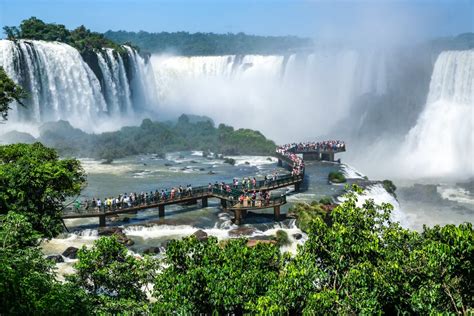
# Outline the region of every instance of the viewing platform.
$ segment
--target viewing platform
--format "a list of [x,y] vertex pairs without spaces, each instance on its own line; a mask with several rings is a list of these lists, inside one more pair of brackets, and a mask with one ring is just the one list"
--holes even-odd
[[[285,195],[272,195],[270,191],[294,185],[295,192],[299,191],[304,179],[304,160],[321,160],[334,161],[334,154],[345,151],[345,144],[340,141],[327,141],[321,142],[290,144],[277,147],[275,155],[278,159],[278,165],[286,167],[291,173],[283,175],[275,176],[271,179],[255,180],[245,186],[235,184],[231,185],[219,184],[189,188],[180,192],[176,190],[169,192],[155,190],[155,194],[142,194],[132,200],[131,196],[124,200],[125,196],[119,196],[122,200],[113,198],[114,203],[106,205],[106,200],[99,206],[90,206],[86,203],[85,207],[78,206],[72,211],[63,214],[62,219],[98,218],[100,227],[106,226],[106,218],[123,214],[135,213],[143,210],[158,209],[158,217],[165,218],[165,206],[174,204],[193,205],[201,201],[201,207],[207,207],[209,198],[219,199],[222,209],[234,212],[234,223],[240,225],[248,210],[255,210],[273,208],[275,220],[279,220],[281,206],[287,203]],[[303,158],[297,155],[302,154]]]
[[[117,215],[135,213],[139,211],[150,209],[158,209],[158,214],[159,218],[165,218],[165,205],[182,204],[190,205],[197,204],[200,199],[202,208],[207,207],[209,198],[220,199],[221,208],[234,212],[234,223],[240,225],[248,210],[254,210],[270,208],[274,208],[275,219],[278,220],[280,216],[280,206],[286,204],[286,196],[271,196],[267,199],[256,198],[254,202],[246,203],[240,203],[239,198],[244,192],[243,187],[232,188],[228,191],[213,187],[210,189],[206,186],[194,187],[191,192],[164,199],[153,197],[146,201],[139,203],[125,204],[110,206],[103,205],[99,208],[95,208],[89,207],[88,209],[82,208],[64,214],[61,219],[98,218],[100,227],[106,227],[106,218]],[[295,190],[299,190],[300,184],[303,180],[303,175],[299,176],[283,175],[274,180],[261,180],[257,181],[255,186],[249,189],[250,192],[255,191],[260,192],[273,190],[293,185],[295,186]]]

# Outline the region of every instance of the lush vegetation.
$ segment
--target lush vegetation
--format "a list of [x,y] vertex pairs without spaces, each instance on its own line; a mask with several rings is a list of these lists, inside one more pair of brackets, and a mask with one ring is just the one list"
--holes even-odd
[[[353,192],[348,193],[344,202],[331,212],[313,216],[307,224],[308,239],[295,256],[281,255],[278,246],[269,243],[248,247],[245,239],[234,239],[219,243],[213,236],[199,241],[195,236],[170,242],[162,259],[133,257],[115,237],[102,237],[90,248],[82,248],[78,253],[75,273],[62,282],[56,281],[51,262],[45,259],[38,247],[39,240],[55,230],[55,223],[44,217],[41,227],[52,226],[42,231],[35,230],[29,215],[20,214],[18,209],[10,209],[0,217],[0,314],[78,315],[101,314],[166,314],[173,311],[179,314],[217,313],[244,314],[401,314],[468,314],[474,311],[473,293],[474,233],[471,223],[441,227],[426,228],[420,233],[402,228],[389,220],[392,206],[388,204],[376,205],[370,200],[361,207],[356,206],[357,193],[361,193],[359,187],[353,187]],[[42,191],[48,188],[46,198],[68,190],[69,182],[59,181],[58,187],[50,188],[49,180],[58,171],[53,168],[45,168],[42,177],[29,181]],[[29,189],[14,182],[10,188],[29,196]],[[14,167],[3,170],[2,177],[18,174]],[[30,150],[17,151],[17,156],[33,156]],[[11,166],[28,158],[19,157],[10,161]],[[309,210],[322,204],[305,205]],[[48,165],[62,165],[53,159]],[[24,165],[18,165],[18,169],[29,169]],[[152,294],[153,300],[148,299],[147,294]],[[153,285],[152,292],[147,285]]]
[[310,204],[306,203],[297,203],[290,208],[288,215],[296,218],[296,224],[301,230],[305,232],[309,232],[311,224],[316,218],[321,218],[325,220],[329,220],[329,210],[323,202],[327,202],[324,198],[320,202],[314,201]]
[[342,183],[346,182],[346,179],[343,173],[338,171],[331,171],[328,175],[328,179],[330,182],[337,183]]
[[44,235],[50,237],[57,235],[62,229],[61,215],[64,203],[67,197],[79,194],[85,181],[85,174],[77,160],[73,159],[59,159],[57,153],[52,149],[45,147],[39,142],[32,145],[22,144],[0,146],[0,214],[11,212],[24,215],[33,228]]
[[0,117],[4,120],[6,120],[8,116],[8,112],[11,108],[10,109],[10,104],[15,101],[22,106],[22,100],[28,96],[22,87],[16,84],[8,76],[3,68],[4,67],[0,67]]
[[[45,124],[41,129],[40,141],[56,149],[63,155],[84,156],[110,160],[130,155],[148,153],[161,155],[167,152],[182,150],[197,150],[210,151],[227,155],[248,154],[255,154],[268,155],[274,153],[275,143],[266,139],[260,132],[247,129],[234,130],[232,127],[221,124],[216,128],[211,120],[206,120],[191,122],[187,115],[182,115],[177,122],[154,122],[146,118],[140,126],[130,127],[125,127],[118,131],[105,133],[97,135],[86,133],[78,129],[71,127],[69,123],[63,121]],[[229,159],[227,163],[233,163]]]
[[120,52],[124,51],[122,47],[104,36],[103,34],[91,31],[82,25],[73,30],[68,30],[63,24],[46,23],[36,17],[32,17],[22,21],[18,27],[14,26],[5,26],[3,29],[8,39],[12,40],[21,39],[41,40],[50,41],[57,41],[66,43],[76,48],[82,53],[89,51],[101,49],[106,47],[115,49]]
[[261,36],[249,35],[242,33],[233,34],[197,33],[191,34],[187,32],[178,32],[170,33],[166,32],[154,33],[150,33],[143,31],[137,32],[115,31],[107,31],[104,36],[118,43],[128,42],[138,47],[143,51],[154,53],[177,53],[183,55],[215,55],[238,54],[280,54],[289,52],[300,49],[305,49],[312,47],[313,43],[310,39],[291,36]]
[[382,183],[383,186],[387,192],[391,194],[395,197],[396,197],[396,193],[395,192],[397,188],[396,187],[394,183],[390,180],[383,180]]

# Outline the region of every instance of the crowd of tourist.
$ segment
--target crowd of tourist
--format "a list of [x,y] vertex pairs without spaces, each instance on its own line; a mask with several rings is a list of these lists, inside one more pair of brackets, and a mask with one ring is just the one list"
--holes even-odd
[[297,145],[298,144],[288,144],[277,147],[276,152],[288,158],[292,161],[292,168],[291,175],[294,176],[298,176],[304,174],[304,169],[305,167],[303,159],[293,152]]
[[330,141],[314,142],[304,142],[296,144],[294,144],[295,149],[299,152],[304,151],[340,151],[345,150],[345,144],[343,141],[337,140],[328,140]]
[[73,204],[73,208],[78,212],[82,207],[87,211],[92,211],[101,212],[160,203],[195,196],[199,194],[212,193],[220,194],[225,196],[232,200],[247,201],[252,201],[247,205],[255,205],[255,201],[259,201],[262,203],[270,199],[270,194],[264,189],[282,177],[275,170],[270,176],[265,175],[263,180],[258,180],[254,177],[245,177],[240,181],[235,177],[231,183],[219,182],[209,183],[207,187],[201,187],[193,188],[190,184],[185,187],[181,186],[166,189],[137,193],[135,192],[119,194],[117,197],[95,198],[81,202],[77,201]]
[[[108,197],[103,199],[95,198],[83,202],[75,201],[73,207],[77,212],[82,206],[87,211],[106,211],[152,204],[185,198],[195,196],[199,193],[205,194],[206,187],[193,188],[189,183],[186,187],[180,186],[165,190],[136,193],[137,192],[119,194],[117,197]],[[236,178],[233,179],[232,183],[218,182],[208,184],[207,189],[208,193],[213,193],[225,195],[230,199],[242,206],[268,205],[271,197],[269,191],[265,189],[275,181],[282,179],[275,170],[270,176],[265,175],[264,180],[257,180],[256,178],[245,177],[240,181]],[[323,142],[318,142],[296,143],[288,144],[277,147],[276,152],[288,158],[292,163],[291,177],[303,175],[305,166],[302,158],[295,154],[295,151],[316,150],[320,149],[325,150],[345,149],[344,141],[325,141]]]

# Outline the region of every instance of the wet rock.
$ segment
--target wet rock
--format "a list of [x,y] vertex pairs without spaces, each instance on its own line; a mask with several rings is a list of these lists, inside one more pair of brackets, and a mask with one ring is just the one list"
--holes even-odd
[[150,248],[146,248],[143,252],[143,254],[154,255],[159,254],[161,251],[159,247],[148,247]]
[[130,222],[130,218],[128,217],[124,217],[122,221],[127,223]]
[[115,236],[120,243],[126,246],[130,246],[134,245],[134,241],[127,237],[123,231],[122,228],[118,227],[103,227],[105,228],[100,228],[98,234],[100,236]]
[[114,234],[122,234],[124,235],[122,228],[118,227],[101,227],[100,229],[99,227],[98,234],[100,236],[110,236]]
[[62,254],[62,256],[72,259],[76,259],[77,257],[77,253],[79,249],[71,246],[72,247],[68,247]]
[[256,230],[256,228],[252,227],[243,226],[230,230],[229,232],[229,236],[234,237],[245,236],[249,236],[253,234]]
[[46,257],[46,259],[52,261],[56,263],[60,263],[64,262],[64,260],[62,256],[58,254],[59,255],[51,255]]
[[209,171],[208,174],[210,175],[212,175],[217,174],[213,171]]
[[190,163],[195,164],[198,162],[194,160],[191,160]]
[[208,234],[202,230],[198,230],[192,234],[200,241],[204,241],[207,240],[208,236]]
[[246,161],[245,160],[245,165],[250,165],[250,162]]
[[299,240],[303,237],[301,233],[296,233],[292,235],[295,239],[295,240]]
[[173,164],[169,163],[165,163],[164,166],[169,167],[173,166]]

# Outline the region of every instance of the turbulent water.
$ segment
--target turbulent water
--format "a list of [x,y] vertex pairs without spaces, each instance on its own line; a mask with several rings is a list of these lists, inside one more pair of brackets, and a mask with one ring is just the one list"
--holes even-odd
[[134,115],[139,116],[144,109],[155,106],[156,100],[154,90],[154,86],[149,84],[153,79],[153,73],[149,69],[149,64],[130,47],[125,46],[127,53],[125,57],[109,49],[105,49],[96,53],[98,69],[93,72],[94,58],[84,59],[76,49],[64,43],[39,41],[23,40],[16,41],[0,40],[0,64],[11,78],[22,85],[30,95],[26,102],[26,109],[15,105],[10,114],[10,121],[14,123],[38,123],[62,119],[69,121],[75,126],[88,131],[99,131],[103,123],[112,119],[124,120]]
[[441,53],[435,64],[426,105],[415,126],[407,136],[402,153],[405,157],[407,175],[414,172],[417,176],[432,177],[465,177],[474,176],[474,50],[469,51],[448,51]]
[[[287,56],[262,56],[258,55],[232,56],[185,57],[155,55],[151,57],[161,107],[168,113],[178,114],[183,112],[208,115],[217,121],[237,126],[248,127],[260,130],[266,135],[281,142],[309,137],[302,136],[301,125],[313,135],[323,134],[340,119],[346,116],[355,97],[368,93],[381,94],[387,89],[386,65],[384,55],[373,52],[362,53],[351,50],[322,50],[309,54],[295,54]],[[283,118],[288,118],[285,122],[287,128],[283,130],[275,127],[275,123]]]

